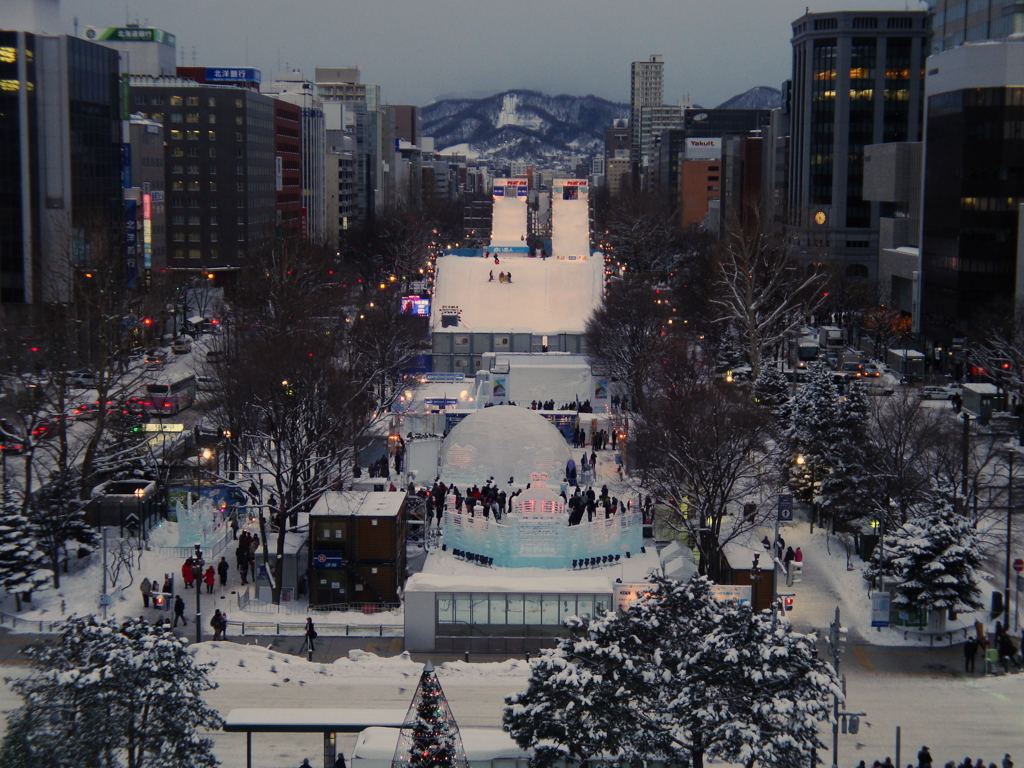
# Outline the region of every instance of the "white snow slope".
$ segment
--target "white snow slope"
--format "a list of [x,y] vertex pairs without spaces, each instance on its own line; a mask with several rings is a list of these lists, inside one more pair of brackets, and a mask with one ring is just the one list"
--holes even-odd
[[526,247],[525,236],[527,232],[527,199],[515,196],[515,188],[508,188],[512,196],[499,197],[494,199],[492,214],[492,231],[490,243],[491,248],[500,247]]
[[590,238],[588,204],[586,200],[572,200],[552,199],[552,255],[556,257],[565,256],[587,256],[590,252]]

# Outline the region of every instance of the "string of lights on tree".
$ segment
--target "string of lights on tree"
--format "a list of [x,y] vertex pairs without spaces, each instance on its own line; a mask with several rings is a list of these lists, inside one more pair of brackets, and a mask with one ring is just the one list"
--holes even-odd
[[431,662],[427,660],[400,734],[392,762],[392,768],[468,768],[468,762],[458,727]]

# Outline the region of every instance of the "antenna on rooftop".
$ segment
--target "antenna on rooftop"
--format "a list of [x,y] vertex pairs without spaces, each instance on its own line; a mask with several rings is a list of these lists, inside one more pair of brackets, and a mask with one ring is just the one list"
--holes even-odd
[[193,66],[196,66],[197,53],[197,49],[194,45],[192,48],[192,60]]

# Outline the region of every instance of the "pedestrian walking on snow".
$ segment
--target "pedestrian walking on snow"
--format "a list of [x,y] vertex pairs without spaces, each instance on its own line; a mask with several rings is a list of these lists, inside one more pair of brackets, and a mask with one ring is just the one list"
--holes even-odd
[[221,556],[221,559],[217,566],[217,570],[220,580],[220,585],[224,588],[227,584],[229,569],[229,565],[225,558]]
[[148,578],[144,578],[140,585],[140,589],[144,604],[144,608],[148,608],[150,597],[152,593],[153,585]]
[[210,565],[204,574],[203,580],[207,588],[207,594],[213,594],[215,582],[216,582],[216,574],[214,566]]
[[185,604],[180,595],[175,596],[174,609],[174,621],[172,627],[176,627],[180,618],[184,626],[187,626],[187,620],[184,615],[185,609]]
[[918,761],[918,768],[931,768],[933,760],[929,749],[925,744],[918,753],[917,757]]
[[305,638],[302,650],[308,649],[311,652],[315,652],[314,641],[317,636],[312,619],[307,616],[304,637]]

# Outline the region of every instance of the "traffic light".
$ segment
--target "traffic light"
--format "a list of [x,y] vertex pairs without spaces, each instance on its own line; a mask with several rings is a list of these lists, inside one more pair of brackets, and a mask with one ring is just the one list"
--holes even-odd
[[794,606],[794,597],[784,597],[784,603],[785,611],[792,611]]
[[849,717],[848,732],[851,734],[857,734],[859,730],[859,718],[856,714]]
[[150,326],[154,323],[152,319],[147,317],[142,320],[144,326]]

